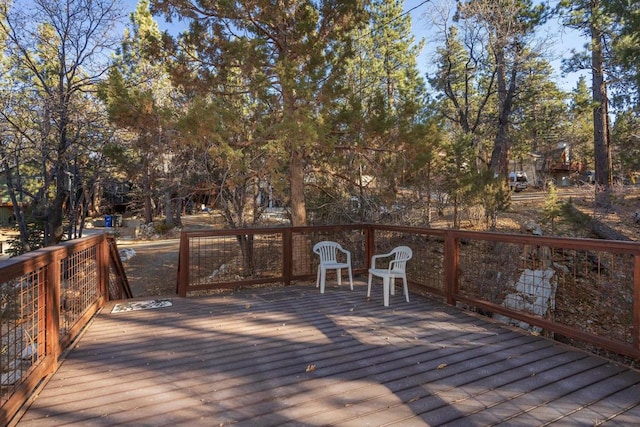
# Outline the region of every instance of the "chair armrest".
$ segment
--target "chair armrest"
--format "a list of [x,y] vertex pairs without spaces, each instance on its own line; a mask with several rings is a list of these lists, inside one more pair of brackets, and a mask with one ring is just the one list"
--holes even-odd
[[388,266],[388,268],[390,272],[394,269],[396,264],[400,262],[402,262],[398,260],[395,259],[391,260]]
[[350,251],[347,250],[343,248],[339,247],[337,249],[344,254],[345,254],[346,258],[346,261],[349,265],[351,262],[351,256]]
[[371,268],[373,268],[375,269],[376,260],[382,258],[389,257],[394,253],[384,253],[386,254],[382,254],[374,255],[372,258],[372,263]]

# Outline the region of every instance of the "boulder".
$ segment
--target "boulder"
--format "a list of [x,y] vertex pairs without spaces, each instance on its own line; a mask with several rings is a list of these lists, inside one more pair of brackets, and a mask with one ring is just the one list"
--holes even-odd
[[[555,273],[553,269],[548,268],[534,270],[526,269],[521,273],[520,277],[513,287],[515,292],[507,295],[502,303],[503,306],[512,310],[525,312],[534,315],[542,317],[546,316],[555,309],[555,297],[556,287],[552,280]],[[493,318],[507,324],[515,325],[521,328],[530,330],[535,333],[539,333],[541,328],[532,327],[527,323],[497,314]]]

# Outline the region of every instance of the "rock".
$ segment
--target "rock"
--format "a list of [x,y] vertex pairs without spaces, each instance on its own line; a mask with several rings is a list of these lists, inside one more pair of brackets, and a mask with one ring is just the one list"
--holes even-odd
[[541,226],[533,221],[526,221],[525,223],[521,225],[521,227],[522,231],[533,234],[534,235],[541,236],[543,233]]
[[135,256],[135,250],[131,248],[124,248],[119,250],[119,255],[122,261],[125,262],[129,260]]
[[[555,296],[556,286],[550,281],[556,272],[552,268],[531,270],[525,269],[514,286],[516,292],[507,295],[502,304],[505,307],[515,311],[520,311],[538,316],[543,317],[555,309]],[[528,323],[516,320],[502,315],[496,314],[493,318],[507,324],[512,324],[524,329],[528,329],[532,332],[536,333],[540,333],[540,328],[535,327],[531,327]]]

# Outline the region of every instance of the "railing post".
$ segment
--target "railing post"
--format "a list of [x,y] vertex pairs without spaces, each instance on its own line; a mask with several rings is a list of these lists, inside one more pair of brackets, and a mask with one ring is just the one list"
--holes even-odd
[[365,229],[366,234],[365,253],[365,266],[368,271],[371,266],[371,259],[375,251],[375,228],[369,224]]
[[453,233],[448,230],[445,234],[444,260],[445,278],[445,284],[444,285],[447,304],[452,305],[456,304],[455,295],[457,292],[458,280],[459,258],[459,250],[458,239],[454,237]]
[[186,297],[190,278],[189,275],[189,239],[185,232],[182,232],[180,237],[179,256],[178,264],[177,293],[180,297]]
[[106,234],[103,234],[100,242],[98,245],[97,256],[99,259],[100,268],[98,272],[99,276],[99,292],[103,297],[103,301],[109,301],[110,298],[109,293],[109,276],[110,254],[109,242]]
[[[44,349],[48,357],[50,357],[52,370],[56,369],[61,352],[60,345],[60,285],[60,258],[57,256],[52,256],[51,262],[47,265],[46,272],[46,276],[44,279],[44,292],[40,295],[44,295],[45,312],[45,318],[43,322],[46,328]],[[41,351],[39,347],[38,352]]]
[[282,232],[282,270],[283,282],[285,286],[289,286],[291,284],[292,270],[293,249],[292,236],[293,234],[291,228],[285,228]]
[[640,354],[640,254],[634,255],[633,290],[633,304],[632,308],[633,312],[633,346],[637,354]]

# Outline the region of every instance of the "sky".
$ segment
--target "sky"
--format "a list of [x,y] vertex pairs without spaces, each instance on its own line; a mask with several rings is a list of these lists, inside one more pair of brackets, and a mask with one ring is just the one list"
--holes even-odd
[[[569,57],[572,49],[581,51],[587,40],[574,30],[563,28],[557,17],[550,20],[540,30],[540,35],[549,39],[545,46],[548,50],[549,60],[556,72],[555,80],[561,89],[568,92],[574,89],[580,76],[586,76],[586,72],[572,73],[565,76],[561,76],[561,60]],[[434,5],[444,7],[448,4],[455,6],[455,0],[405,0],[405,11],[411,14],[413,27],[412,32],[417,39],[425,39],[425,46],[418,60],[418,65],[423,74],[433,72],[433,53],[438,46],[435,31],[431,22],[432,9]],[[558,3],[552,0],[553,4]],[[589,84],[589,78],[586,83]]]
[[[568,57],[572,48],[581,51],[586,40],[575,31],[564,28],[556,17],[547,23],[541,30],[541,35],[549,38],[550,42],[546,44],[550,58],[550,62],[556,71],[555,81],[562,90],[569,92],[575,88],[578,80],[581,75],[587,76],[585,72],[569,74],[565,76],[561,76],[561,60]],[[433,71],[433,54],[437,46],[436,36],[430,21],[431,8],[435,5],[441,6],[448,3],[454,5],[456,0],[405,0],[405,13],[409,13],[412,18],[412,32],[416,40],[425,39],[425,46],[418,59],[418,66],[422,76]],[[162,18],[156,16],[155,18],[158,22],[161,30],[167,30],[174,33],[185,28],[184,23],[176,22],[169,24],[165,23]],[[133,12],[138,2],[137,0],[122,0],[128,12]],[[587,77],[587,84],[591,81]]]

